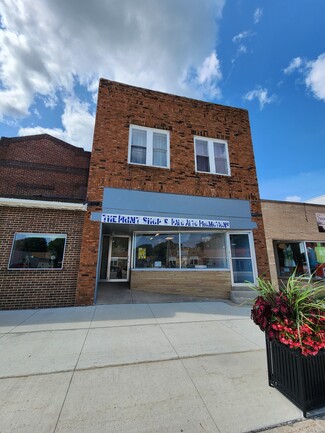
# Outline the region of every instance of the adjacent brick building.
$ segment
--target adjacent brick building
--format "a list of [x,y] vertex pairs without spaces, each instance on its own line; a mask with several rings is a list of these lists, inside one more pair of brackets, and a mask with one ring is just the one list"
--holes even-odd
[[66,201],[83,202],[86,196],[89,167],[90,153],[47,134],[41,134],[33,136],[8,138],[4,137],[0,138],[0,174],[1,178],[0,189],[0,197],[8,197],[30,199],[40,199]]
[[11,138],[1,138],[0,143],[0,303],[0,309],[70,306],[75,305],[76,287],[79,264],[82,228],[84,220],[90,153],[43,133],[43,135]]
[[223,106],[130,86],[102,79],[99,85],[98,103],[87,195],[88,209],[84,224],[77,297],[77,305],[93,304],[99,281],[130,281],[130,288],[161,292],[198,294],[206,296],[229,297],[232,289],[254,280],[257,274],[269,275],[269,271],[258,187],[248,114],[246,110]]
[[325,278],[325,205],[318,204],[285,202],[268,200],[262,200],[262,208],[270,269],[272,282],[277,286],[288,279],[294,272],[299,275],[303,275],[308,276],[313,275],[314,280],[320,280]]

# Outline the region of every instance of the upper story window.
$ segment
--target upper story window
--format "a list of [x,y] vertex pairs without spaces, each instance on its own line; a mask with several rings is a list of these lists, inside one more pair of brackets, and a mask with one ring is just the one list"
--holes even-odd
[[129,140],[129,163],[160,167],[169,168],[169,131],[154,129],[134,125],[130,125]]
[[203,172],[224,175],[230,175],[230,169],[228,151],[228,146],[226,141],[221,140],[217,140],[200,137],[194,137],[195,153],[195,167],[197,172]]

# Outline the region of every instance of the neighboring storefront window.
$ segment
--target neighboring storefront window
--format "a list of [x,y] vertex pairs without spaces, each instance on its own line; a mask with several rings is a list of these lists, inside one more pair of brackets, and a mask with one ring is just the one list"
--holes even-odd
[[66,239],[66,235],[62,234],[17,233],[16,233],[14,237],[14,241],[8,269],[61,269],[63,265],[63,258]]
[[321,278],[325,278],[325,243],[317,242],[306,242],[305,245],[307,253],[309,268],[309,272],[317,279]]
[[295,271],[297,275],[312,275],[316,278],[324,278],[325,272],[325,243],[317,242],[295,242],[277,241],[275,247],[276,247],[279,275],[281,277],[290,277]]
[[325,232],[325,214],[323,213],[316,213],[316,219],[318,227],[319,232]]
[[196,269],[227,269],[228,267],[226,254],[225,235],[222,233],[174,233],[154,234],[139,234],[135,235],[135,259],[134,257],[135,268],[180,268],[185,269],[189,268]]

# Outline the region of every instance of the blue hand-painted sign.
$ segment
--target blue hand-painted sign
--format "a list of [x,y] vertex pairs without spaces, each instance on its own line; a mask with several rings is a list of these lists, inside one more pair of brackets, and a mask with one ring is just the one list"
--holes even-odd
[[215,220],[183,218],[172,217],[152,216],[124,215],[102,213],[101,218],[101,222],[106,223],[139,225],[162,226],[185,227],[201,228],[218,229],[230,229],[230,221],[225,221]]

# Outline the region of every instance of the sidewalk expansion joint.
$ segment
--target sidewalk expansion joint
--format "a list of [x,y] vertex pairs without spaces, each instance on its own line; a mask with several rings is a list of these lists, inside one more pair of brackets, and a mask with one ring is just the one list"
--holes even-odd
[[70,378],[69,383],[59,412],[53,431],[53,433],[55,433],[57,429],[58,424],[60,420],[63,409],[70,389],[71,385],[76,369],[77,366],[80,359],[81,354],[85,345],[89,332],[93,319],[94,318],[96,309],[94,309],[92,316],[90,321],[88,330],[86,334],[76,362]]
[[[117,325],[95,326],[92,327],[86,326],[78,328],[69,328],[51,329],[31,330],[25,331],[13,330],[3,334],[3,336],[7,335],[22,334],[28,334],[46,332],[54,332],[88,330],[93,331],[91,330],[110,328],[132,327],[145,326],[153,326],[172,325],[192,323],[222,322],[226,321],[241,320],[252,320],[246,317],[240,317],[242,318],[229,319],[231,318],[225,319],[218,319],[198,320],[192,321],[194,320],[178,321],[162,322],[158,322],[156,318],[156,323],[147,323],[123,324]],[[21,325],[17,325],[15,329]],[[2,334],[0,334],[1,339]]]

